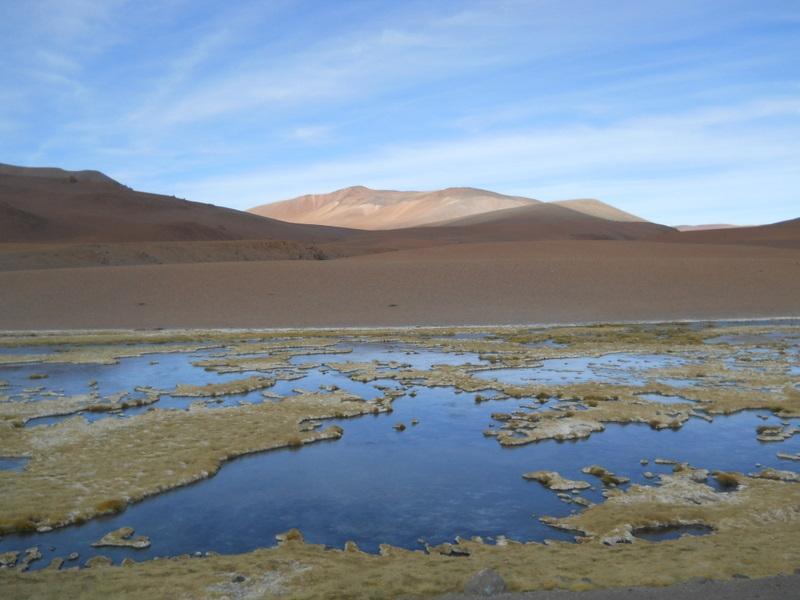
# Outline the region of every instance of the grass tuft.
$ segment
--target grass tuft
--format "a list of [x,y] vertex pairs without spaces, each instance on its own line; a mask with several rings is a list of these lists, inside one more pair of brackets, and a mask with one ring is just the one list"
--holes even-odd
[[303,440],[299,435],[295,435],[290,437],[287,442],[287,446],[291,448],[300,448],[303,444]]
[[714,478],[715,478],[721,487],[728,489],[737,488],[741,483],[740,477],[735,473],[718,471],[713,473]]
[[127,504],[125,500],[116,498],[114,499],[108,499],[98,503],[95,507],[97,512],[101,514],[112,514],[122,512],[126,508]]

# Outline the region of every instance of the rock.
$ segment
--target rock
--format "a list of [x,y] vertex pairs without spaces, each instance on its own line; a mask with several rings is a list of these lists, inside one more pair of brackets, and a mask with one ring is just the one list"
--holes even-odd
[[349,540],[345,542],[344,549],[345,552],[361,552],[361,551],[357,544],[353,541]]
[[276,540],[280,543],[291,542],[291,541],[304,542],[304,537],[298,528],[293,528],[288,531],[283,533],[280,533],[275,536]]
[[84,564],[85,567],[90,568],[109,566],[113,564],[112,560],[108,557],[102,555],[98,555],[88,559]]
[[121,565],[123,567],[130,567],[136,564],[136,561],[128,557],[127,557],[122,560]]
[[59,570],[64,563],[64,559],[60,557],[54,557],[46,569],[49,570]]
[[[525,415],[525,419],[502,413],[494,413],[491,417],[504,423],[515,419],[525,424],[525,428],[513,427],[514,423],[508,423],[498,437],[498,441],[504,446],[516,446],[550,439],[561,441],[580,439],[588,437],[593,433],[606,430],[602,423],[592,421],[588,421],[578,417],[566,417],[539,421],[539,415]],[[497,415],[503,416],[498,420]]]
[[795,454],[791,454],[782,452],[778,452],[776,456],[781,459],[785,460],[800,461],[800,453]]
[[649,460],[644,458],[640,460],[640,464],[643,465],[647,465],[649,464]]
[[664,465],[674,465],[678,464],[678,461],[670,459],[667,459],[657,458],[653,461],[657,464]]
[[790,471],[767,468],[756,474],[751,474],[752,477],[787,482],[800,482],[800,475],[794,472]]
[[430,554],[437,553],[444,556],[459,557],[463,557],[470,556],[470,552],[464,548],[448,543],[444,543],[434,547],[427,546],[427,549]]
[[487,597],[504,593],[507,590],[505,582],[498,572],[492,569],[483,569],[474,576],[466,585],[464,589],[464,593],[474,595]]
[[757,428],[757,440],[764,442],[780,442],[785,440],[800,432],[800,428],[790,427],[786,425],[762,425]]
[[0,554],[0,568],[13,568],[16,564],[19,555],[19,551],[11,551]]
[[580,480],[569,480],[562,477],[558,472],[552,471],[535,471],[523,474],[524,479],[537,481],[553,491],[560,491],[586,489],[591,486],[588,482]]
[[612,487],[629,482],[631,480],[626,477],[616,475],[604,467],[597,465],[591,465],[581,469],[582,472],[588,474],[598,477],[604,485]]
[[243,583],[247,579],[244,575],[240,574],[234,574],[230,580],[234,583]]
[[342,437],[344,431],[343,428],[337,425],[332,425],[327,428],[323,431],[325,433],[337,438],[337,439]]
[[140,536],[132,538],[135,531],[130,527],[123,527],[106,534],[98,541],[91,544],[94,547],[127,547],[137,549],[144,549],[151,545],[150,539],[146,536]]
[[649,471],[647,471],[643,473],[643,477],[648,478],[646,479],[651,479],[655,477],[655,474]]
[[612,531],[612,532],[601,539],[601,543],[605,545],[615,545],[621,543],[632,543],[634,538],[632,534],[630,525],[626,524]]
[[17,566],[17,570],[23,571],[27,570],[30,564],[42,558],[42,555],[37,545],[27,549],[26,549],[24,555]]

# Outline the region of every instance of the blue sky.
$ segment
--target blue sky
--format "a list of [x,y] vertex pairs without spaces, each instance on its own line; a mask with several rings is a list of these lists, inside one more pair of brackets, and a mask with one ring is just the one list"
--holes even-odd
[[652,220],[671,224],[717,222],[760,223],[800,217],[800,1],[459,1],[344,1],[276,0],[255,2],[76,0],[0,0],[0,163],[98,169],[135,188],[240,208],[311,192],[324,192],[356,184],[395,189],[433,189],[450,186],[472,186],[547,200],[594,196]]

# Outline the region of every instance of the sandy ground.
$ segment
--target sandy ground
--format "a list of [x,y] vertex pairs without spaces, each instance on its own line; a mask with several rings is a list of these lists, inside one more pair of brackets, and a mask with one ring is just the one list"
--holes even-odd
[[279,261],[138,266],[0,272],[0,329],[40,329],[162,327],[313,327],[538,323],[800,316],[800,249],[609,241],[531,242],[456,245],[326,261]]
[[[546,591],[512,594],[500,594],[491,597],[497,600],[671,600],[675,598],[686,600],[783,600],[797,597],[800,590],[800,575],[795,575],[751,580],[713,581],[697,580],[678,585],[659,588],[616,588],[583,592],[553,591]],[[481,596],[450,594],[439,597],[443,600],[478,600]]]

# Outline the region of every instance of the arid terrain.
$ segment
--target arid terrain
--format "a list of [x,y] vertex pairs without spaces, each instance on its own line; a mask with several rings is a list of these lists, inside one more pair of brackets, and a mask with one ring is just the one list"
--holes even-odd
[[[643,220],[596,200],[545,203],[460,187],[429,194],[348,189],[345,210],[366,202],[392,226],[400,224],[396,214],[380,212],[411,203],[416,220],[425,226],[364,230],[313,224],[297,224],[159,195],[136,192],[99,173],[0,167],[0,286],[0,327],[7,329],[95,327],[264,327],[578,322],[616,320],[771,317],[796,315],[800,309],[800,219],[766,226],[682,232]],[[282,204],[300,218],[318,218],[326,198],[341,204],[341,191],[328,196],[309,196]],[[448,205],[451,218],[442,223],[440,207]]]
[[116,327],[251,327],[427,325],[578,322],[795,316],[800,310],[800,249],[743,245],[685,244],[603,241],[549,241],[494,244],[460,244],[323,261],[275,261],[208,263],[7,271],[0,273],[0,287],[11,292],[0,295],[0,328],[29,329]]

